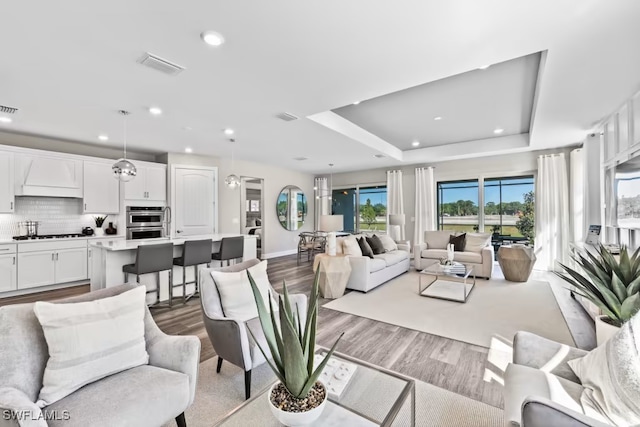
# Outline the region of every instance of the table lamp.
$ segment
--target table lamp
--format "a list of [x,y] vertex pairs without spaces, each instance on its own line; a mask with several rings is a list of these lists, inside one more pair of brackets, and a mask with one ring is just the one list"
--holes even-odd
[[343,215],[321,215],[319,221],[319,225],[320,231],[327,232],[327,254],[331,256],[336,256],[336,231],[341,231],[344,227],[343,223],[344,221]]
[[396,241],[403,239],[402,232],[402,228],[405,224],[405,214],[389,214],[389,224],[395,229],[393,230],[398,230],[398,234],[391,237]]

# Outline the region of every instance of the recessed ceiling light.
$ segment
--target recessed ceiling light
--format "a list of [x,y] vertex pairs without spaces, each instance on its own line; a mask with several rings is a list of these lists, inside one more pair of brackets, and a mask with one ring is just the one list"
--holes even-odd
[[102,134],[98,136],[98,139],[101,141],[105,142],[109,140],[108,136],[103,134]]
[[352,103],[354,104],[352,105],[356,105],[360,104],[361,101],[357,101]]
[[224,128],[224,133],[229,136],[234,134],[236,132],[233,129],[227,128],[225,130]]
[[12,122],[12,119],[8,117],[1,116],[0,119],[0,123],[4,123],[7,124]]
[[442,120],[442,117],[441,116],[437,116],[433,118],[435,119],[433,120],[437,121]]
[[211,46],[217,47],[223,44],[225,41],[224,37],[220,34],[214,31],[206,31],[200,34],[203,41],[207,44]]
[[489,65],[484,65],[478,68],[481,70],[485,70],[490,67],[490,63]]
[[194,129],[190,126],[185,126],[181,128],[183,129],[181,130],[187,131],[191,131]]
[[153,115],[160,115],[162,114],[162,110],[158,107],[150,107],[149,109],[149,113]]
[[420,142],[418,141],[413,141],[411,145],[414,147],[418,147],[420,144]]
[[504,132],[504,129],[500,128],[495,128],[493,132],[496,134],[500,134]]
[[386,156],[382,154],[375,154],[374,157],[377,158],[383,158]]
[[193,152],[192,148],[188,147],[186,149],[185,147],[185,152],[187,153],[191,153]]

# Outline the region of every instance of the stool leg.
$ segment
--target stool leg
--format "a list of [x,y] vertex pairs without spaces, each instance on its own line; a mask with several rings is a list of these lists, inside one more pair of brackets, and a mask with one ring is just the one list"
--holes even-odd
[[128,283],[128,273],[125,272],[124,275],[124,283]]
[[169,283],[170,295],[170,299],[169,303],[170,309],[172,306],[173,292],[173,288],[172,269],[170,269],[169,272]]
[[186,304],[187,299],[186,298],[186,266],[182,266],[183,280],[183,304]]
[[157,278],[156,289],[156,293],[157,299],[156,304],[159,304],[161,300],[160,297],[160,281],[159,274],[158,272]]
[[138,275],[136,275],[136,281],[139,285],[140,281],[140,276]]
[[198,267],[196,264],[194,267],[194,281],[195,279],[194,286],[194,294],[199,296],[198,274]]

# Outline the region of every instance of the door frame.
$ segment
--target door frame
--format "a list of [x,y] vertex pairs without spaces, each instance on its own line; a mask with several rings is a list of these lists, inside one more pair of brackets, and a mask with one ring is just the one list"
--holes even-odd
[[246,224],[246,213],[245,211],[246,207],[244,203],[246,199],[246,181],[257,180],[261,181],[260,185],[261,187],[260,203],[261,215],[261,235],[260,237],[261,241],[260,254],[259,258],[261,258],[264,253],[265,247],[265,238],[266,232],[265,227],[266,223],[265,218],[265,179],[263,178],[252,176],[243,176],[240,176],[240,183],[241,181],[240,189],[241,193],[240,198],[240,212],[241,222],[239,231],[242,235],[247,227],[241,224]]
[[169,206],[171,209],[171,218],[169,233],[168,237],[175,238],[175,221],[173,221],[176,204],[175,196],[176,192],[175,190],[176,172],[177,169],[205,170],[213,172],[214,178],[213,193],[214,209],[213,208],[214,216],[213,226],[214,226],[213,234],[219,234],[218,225],[219,214],[218,195],[218,167],[212,166],[201,166],[182,164],[170,164],[169,185]]

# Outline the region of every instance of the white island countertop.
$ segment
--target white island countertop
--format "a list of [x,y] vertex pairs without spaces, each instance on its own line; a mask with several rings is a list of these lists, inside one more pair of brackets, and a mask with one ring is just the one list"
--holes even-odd
[[108,251],[125,251],[137,249],[138,246],[143,245],[151,245],[156,244],[171,243],[175,245],[183,245],[186,240],[201,240],[210,239],[214,242],[221,241],[223,238],[243,236],[247,239],[255,239],[256,235],[230,234],[210,234],[208,235],[200,235],[188,236],[177,238],[159,238],[135,240],[119,240],[104,242],[91,242],[88,244],[92,247],[101,248]]

